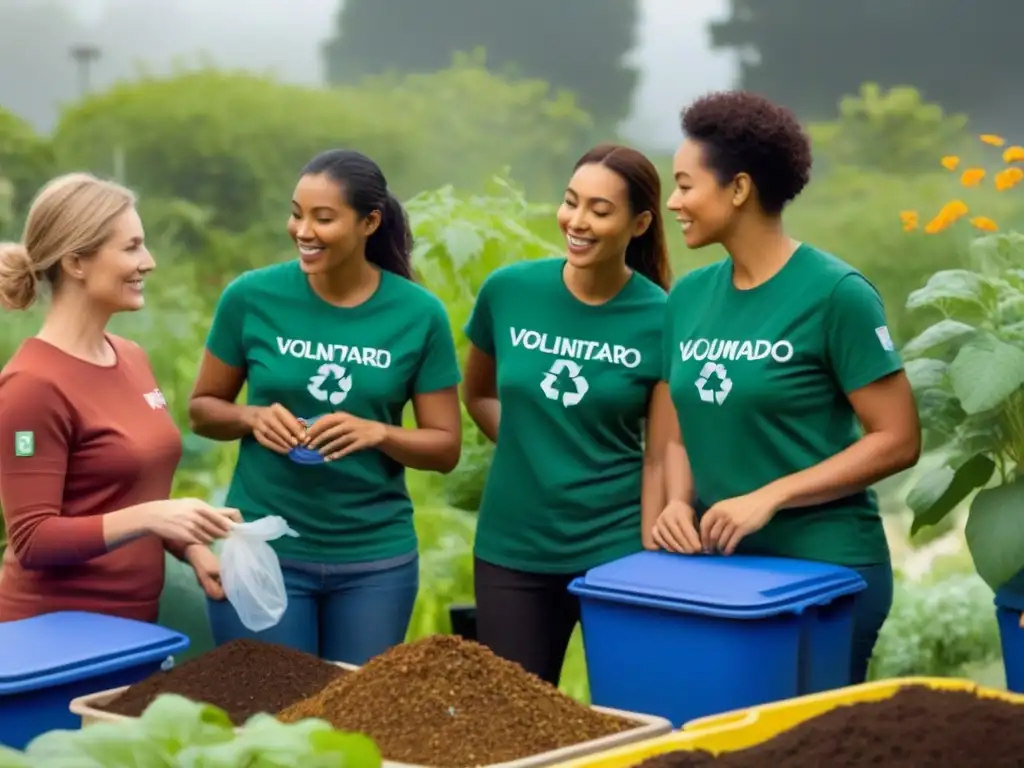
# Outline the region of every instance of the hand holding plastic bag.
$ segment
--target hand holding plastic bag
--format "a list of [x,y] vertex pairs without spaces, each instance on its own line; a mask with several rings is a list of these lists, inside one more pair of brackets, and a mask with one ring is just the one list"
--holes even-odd
[[281,516],[269,516],[253,522],[235,525],[225,540],[220,555],[221,580],[227,600],[231,603],[243,625],[251,631],[258,632],[274,626],[279,622],[287,607],[287,594],[278,556],[267,543],[286,535],[294,537],[298,535]]

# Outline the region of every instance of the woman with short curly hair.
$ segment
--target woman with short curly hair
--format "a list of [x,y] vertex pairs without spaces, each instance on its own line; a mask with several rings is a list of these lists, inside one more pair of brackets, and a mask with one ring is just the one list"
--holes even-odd
[[729,257],[689,273],[677,283],[668,297],[663,378],[670,384],[662,406],[676,430],[670,449],[668,505],[655,523],[650,537],[659,548],[679,552],[718,551],[793,557],[850,566],[860,572],[869,586],[856,598],[851,682],[862,682],[880,629],[891,608],[893,583],[890,555],[872,484],[916,464],[920,451],[920,429],[914,397],[890,335],[881,298],[872,284],[849,263],[786,234],[781,213],[809,182],[812,158],[808,139],[792,112],[750,92],[708,94],[682,111],[683,141],[674,158],[675,189],[669,200],[690,249],[721,243]]

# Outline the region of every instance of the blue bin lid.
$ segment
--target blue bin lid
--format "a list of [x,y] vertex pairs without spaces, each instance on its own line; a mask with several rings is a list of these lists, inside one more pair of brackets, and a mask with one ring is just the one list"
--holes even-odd
[[573,590],[596,597],[604,596],[619,602],[630,602],[630,597],[657,601],[683,612],[742,618],[758,618],[789,612],[798,612],[811,605],[825,604],[841,596],[858,592],[866,587],[866,581],[852,569],[825,563],[787,558],[733,555],[680,555],[664,552],[643,551],[591,569]]
[[185,636],[155,624],[86,612],[69,611],[52,613],[0,624],[0,695],[9,695],[23,691],[55,686],[137,665],[163,659],[188,647],[189,639]]

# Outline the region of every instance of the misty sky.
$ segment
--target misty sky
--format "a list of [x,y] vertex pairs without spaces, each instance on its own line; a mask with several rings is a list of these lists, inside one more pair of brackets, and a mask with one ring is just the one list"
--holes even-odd
[[[173,34],[154,49],[148,65],[160,71],[175,57],[189,57],[204,53],[218,65],[272,72],[285,81],[317,83],[321,75],[320,45],[332,33],[338,0],[75,0],[76,13],[84,24],[95,24],[102,18],[105,7],[123,2],[171,4],[184,15],[204,20],[185,34]],[[735,71],[732,54],[709,51],[706,28],[707,21],[726,16],[727,0],[641,0],[642,15],[635,61],[642,73],[633,116],[623,128],[628,137],[649,146],[670,147],[679,139],[678,112],[683,103],[708,90],[730,87]],[[101,61],[96,67],[96,85],[101,87],[116,73],[105,71]],[[282,47],[282,36],[292,42]]]

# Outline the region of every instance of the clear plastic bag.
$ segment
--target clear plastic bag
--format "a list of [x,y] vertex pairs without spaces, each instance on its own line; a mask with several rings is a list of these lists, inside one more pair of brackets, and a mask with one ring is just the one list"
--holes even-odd
[[274,626],[279,622],[287,607],[287,594],[278,556],[268,543],[283,536],[299,536],[281,516],[268,516],[253,522],[236,525],[224,541],[220,556],[221,581],[227,598],[235,610],[242,624],[251,631],[258,632]]

